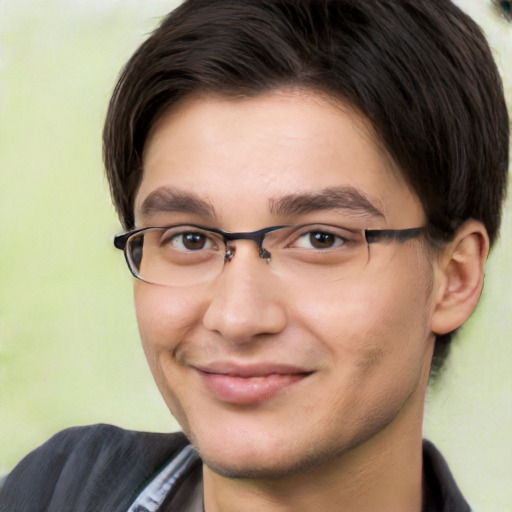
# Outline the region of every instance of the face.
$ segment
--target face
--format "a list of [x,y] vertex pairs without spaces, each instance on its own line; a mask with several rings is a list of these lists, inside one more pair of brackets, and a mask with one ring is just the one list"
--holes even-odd
[[[432,270],[420,239],[399,243],[371,244],[369,261],[359,274],[332,282],[298,274],[288,276],[273,272],[252,241],[237,240],[235,256],[215,279],[190,286],[169,287],[135,281],[136,312],[144,349],[155,379],[168,406],[209,467],[222,474],[234,476],[279,476],[342,460],[342,456],[385,437],[388,444],[419,429],[433,343],[429,325],[431,310],[428,291]],[[305,92],[283,91],[250,99],[194,98],[159,120],[145,146],[143,178],[136,197],[135,212],[137,227],[190,223],[236,232],[257,230],[271,225],[350,222],[362,229],[403,229],[424,225],[422,205],[377,146],[363,120],[349,109]]]

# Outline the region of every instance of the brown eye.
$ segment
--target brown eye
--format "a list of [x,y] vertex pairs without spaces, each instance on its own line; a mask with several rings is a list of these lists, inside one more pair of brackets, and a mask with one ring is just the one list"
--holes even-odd
[[215,248],[216,245],[212,239],[203,232],[197,231],[195,232],[183,232],[172,235],[172,236],[168,233],[168,243],[175,249],[179,251],[197,251]]
[[313,229],[314,230],[305,231],[295,239],[291,246],[297,248],[313,250],[324,250],[336,248],[343,246],[349,241],[340,234],[336,234],[327,230],[323,230]]
[[185,233],[181,235],[182,239],[182,243],[185,248],[189,250],[197,250],[202,249],[205,247],[207,239],[203,234],[195,233]]
[[337,237],[329,233],[321,232],[311,232],[309,235],[309,240],[312,247],[318,249],[327,249],[333,247],[336,243],[336,239]]

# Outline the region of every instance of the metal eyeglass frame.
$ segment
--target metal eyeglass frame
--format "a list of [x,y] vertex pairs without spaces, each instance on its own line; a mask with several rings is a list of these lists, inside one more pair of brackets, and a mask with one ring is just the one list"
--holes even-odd
[[[217,228],[212,228],[191,224],[187,226],[220,235],[223,239],[226,249],[224,260],[227,262],[231,261],[236,251],[236,247],[229,247],[228,242],[239,240],[252,240],[257,244],[259,257],[268,261],[270,260],[271,256],[270,252],[263,247],[264,239],[268,233],[292,226],[286,225],[277,225],[250,232],[227,232]],[[424,231],[425,227],[417,227],[404,229],[364,230],[365,239],[368,246],[373,243],[381,241],[392,241],[403,242],[418,237]],[[140,278],[133,270],[126,249],[129,238],[136,234],[153,229],[168,229],[177,226],[172,224],[169,226],[154,226],[135,229],[118,235],[114,237],[114,245],[116,248],[124,251],[125,258],[131,272],[135,277]]]

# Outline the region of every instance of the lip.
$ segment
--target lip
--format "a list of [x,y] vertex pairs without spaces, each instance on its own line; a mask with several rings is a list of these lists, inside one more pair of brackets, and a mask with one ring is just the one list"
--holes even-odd
[[247,405],[256,404],[271,398],[281,391],[300,382],[313,372],[295,366],[276,364],[262,364],[240,365],[224,362],[216,362],[205,366],[195,366],[194,368],[199,375],[203,383],[209,391],[222,401],[238,405]]

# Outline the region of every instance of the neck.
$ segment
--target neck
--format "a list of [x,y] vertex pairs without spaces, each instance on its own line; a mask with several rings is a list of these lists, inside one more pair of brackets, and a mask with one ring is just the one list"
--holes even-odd
[[319,467],[283,478],[270,480],[232,479],[220,475],[205,466],[203,471],[205,512],[247,512],[257,510],[269,512],[307,512],[320,509],[324,512],[399,512],[420,512],[422,500],[422,442],[421,429],[422,413],[415,417],[420,424],[409,425],[407,430],[400,429],[400,434],[390,425],[373,438]]

